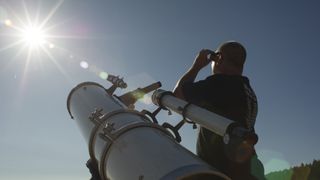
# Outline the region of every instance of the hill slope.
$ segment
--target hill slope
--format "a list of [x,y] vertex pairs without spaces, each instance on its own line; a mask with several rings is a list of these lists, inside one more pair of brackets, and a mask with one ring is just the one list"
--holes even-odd
[[292,168],[274,172],[272,172],[266,175],[266,178],[269,180],[320,180],[320,161],[318,160],[314,160],[312,164],[303,164],[303,162],[300,166],[292,167]]

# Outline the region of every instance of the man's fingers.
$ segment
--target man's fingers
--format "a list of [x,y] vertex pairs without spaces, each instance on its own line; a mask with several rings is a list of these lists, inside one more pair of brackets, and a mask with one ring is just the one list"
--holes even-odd
[[206,59],[209,60],[211,60],[211,57],[214,57],[215,53],[215,52],[209,49],[202,49],[199,54],[199,56],[201,56]]
[[215,52],[209,49],[202,49],[199,54],[206,55],[212,54],[215,53]]

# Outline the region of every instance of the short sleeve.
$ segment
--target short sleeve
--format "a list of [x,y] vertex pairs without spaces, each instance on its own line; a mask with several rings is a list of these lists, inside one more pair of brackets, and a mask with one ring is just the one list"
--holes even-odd
[[207,84],[204,80],[196,82],[195,83],[191,82],[185,83],[182,87],[182,91],[184,96],[186,100],[186,101],[197,104],[197,102],[201,101],[205,92],[207,89]]

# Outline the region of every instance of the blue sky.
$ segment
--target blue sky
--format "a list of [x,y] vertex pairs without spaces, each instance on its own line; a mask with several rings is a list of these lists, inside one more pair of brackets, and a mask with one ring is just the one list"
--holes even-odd
[[[98,74],[102,72],[123,76],[129,86],[127,90],[115,92],[119,95],[129,90],[148,85],[156,81],[161,81],[165,90],[172,90],[176,82],[191,65],[196,54],[203,48],[215,49],[221,42],[235,40],[244,44],[249,52],[244,74],[249,77],[258,97],[259,107],[256,130],[260,137],[257,147],[258,154],[265,166],[266,172],[282,169],[302,162],[307,163],[320,158],[319,130],[320,124],[318,115],[320,98],[319,94],[320,90],[318,70],[320,64],[318,58],[320,50],[319,4],[316,0],[304,1],[266,1],[262,2],[250,1],[234,2],[201,0],[195,1],[157,1],[153,0],[121,1],[109,0],[101,1],[69,0],[62,1],[0,1],[0,79],[1,83],[0,96],[0,179],[87,179],[90,175],[85,166],[88,155],[86,144],[75,123],[68,115],[66,107],[66,98],[72,87],[84,81],[94,81],[109,87],[109,83],[101,79]],[[8,48],[9,44],[19,41],[22,37],[15,37],[19,33],[13,26],[23,27],[18,19],[26,24],[28,13],[32,22],[36,21],[37,14],[40,23],[49,17],[45,27],[51,27],[47,34],[52,35],[47,40],[44,50],[33,50],[28,57],[28,47],[22,43]],[[190,126],[184,126],[182,132],[182,145],[194,152],[196,132]],[[163,112],[159,117],[160,122],[168,121],[175,123],[181,118],[176,115],[168,116]],[[140,102],[138,108],[152,110],[156,107],[146,102]],[[200,72],[198,79],[205,78],[211,72],[209,67]],[[88,62],[88,68],[81,67],[80,62]],[[8,19],[12,25],[8,26]]]

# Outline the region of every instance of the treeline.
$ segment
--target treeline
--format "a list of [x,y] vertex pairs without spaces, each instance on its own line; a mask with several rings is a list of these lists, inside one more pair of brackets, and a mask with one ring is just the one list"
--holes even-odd
[[303,164],[303,163],[299,166],[294,167],[280,171],[272,172],[266,175],[267,180],[320,180],[320,160],[315,160],[310,164]]

